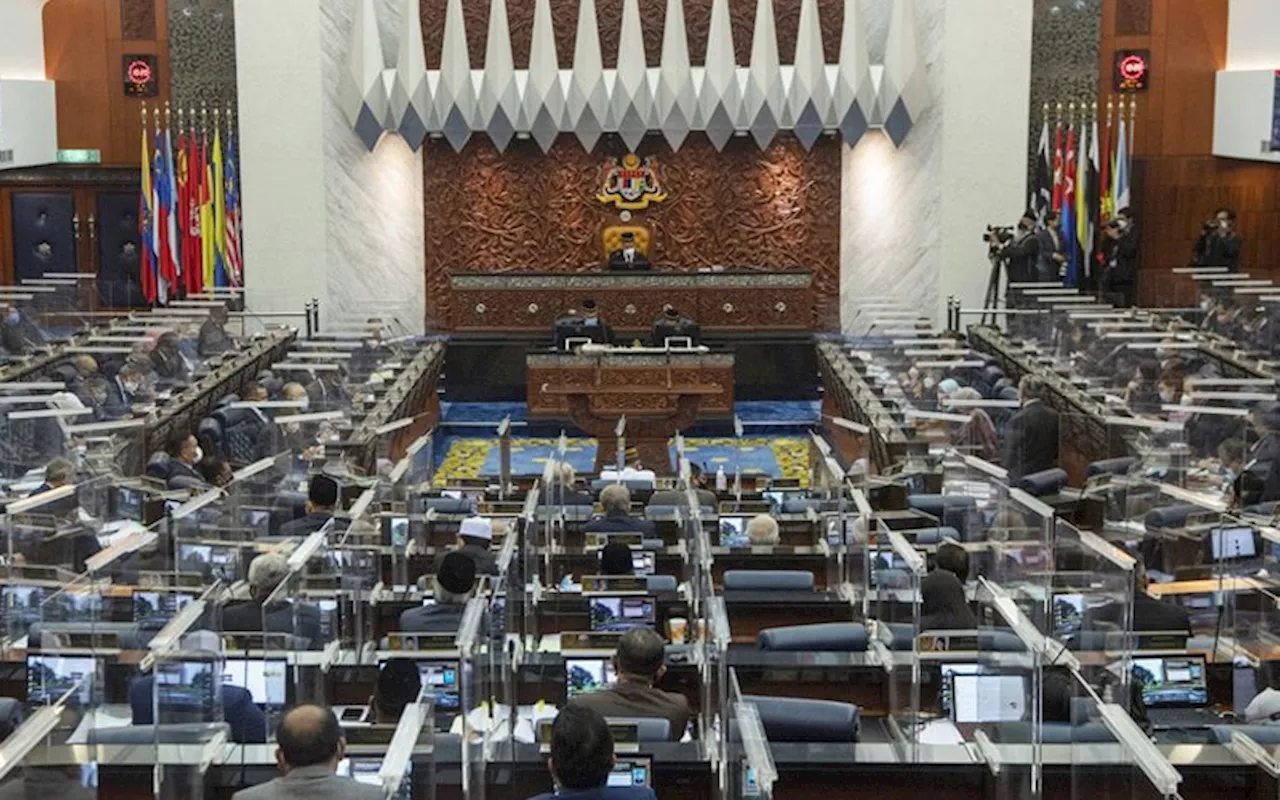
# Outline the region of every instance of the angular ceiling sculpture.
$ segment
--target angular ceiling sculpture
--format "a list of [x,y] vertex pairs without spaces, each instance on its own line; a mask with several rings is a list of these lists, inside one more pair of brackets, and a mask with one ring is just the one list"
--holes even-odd
[[[804,147],[811,148],[822,135],[838,132],[853,147],[869,127],[881,126],[898,147],[927,107],[928,95],[912,0],[894,0],[880,92],[873,87],[864,20],[857,12],[857,0],[845,0],[839,64],[826,65],[818,0],[801,0],[793,66],[781,65],[773,0],[757,0],[750,66],[737,65],[728,0],[713,0],[704,64],[696,66],[691,61],[683,0],[667,0],[660,63],[651,71],[647,62],[639,0],[623,0],[616,70],[605,73],[595,0],[580,0],[572,69],[560,69],[550,0],[535,0],[528,70],[515,70],[506,0],[491,0],[483,71],[472,73],[462,3],[482,0],[447,0],[440,70],[428,72],[419,25],[402,24],[398,62],[393,72],[384,70],[373,0],[356,0],[350,51],[341,80],[342,109],[359,138],[372,150],[384,129],[399,132],[415,150],[426,135],[443,136],[457,150],[464,148],[473,133],[484,132],[500,152],[519,134],[529,134],[547,152],[561,133],[573,133],[584,148],[592,151],[604,131],[615,132],[634,151],[649,131],[660,131],[672,149],[678,149],[692,131],[702,131],[719,151],[737,134],[751,134],[759,148],[767,148],[780,131],[792,130]],[[419,0],[404,0],[404,20],[419,20]]]
[[877,116],[895,147],[901,147],[908,133],[924,110],[927,100],[924,63],[918,52],[913,0],[894,2],[886,46],[884,70],[878,95]]
[[689,54],[683,4],[683,0],[668,0],[664,26],[662,55],[657,90],[655,94],[654,123],[662,132],[672,150],[677,151],[696,123],[697,102]]
[[499,152],[503,153],[515,134],[521,108],[521,94],[517,86],[507,12],[505,0],[491,0],[484,70],[476,104],[476,124],[485,131]]
[[832,97],[834,122],[844,140],[850,147],[855,146],[869,127],[871,115],[875,112],[876,92],[872,82],[864,22],[857,11],[857,0],[845,0],[842,36],[837,75]]
[[596,10],[595,0],[580,0],[578,23],[572,71],[566,103],[566,127],[573,131],[586,151],[591,151],[603,132],[609,105],[609,97],[605,82]]
[[357,0],[353,20],[350,49],[346,66],[341,75],[339,91],[343,111],[353,129],[368,149],[372,151],[386,128],[390,107],[386,86],[383,80],[384,57],[379,35],[376,14],[372,0]]

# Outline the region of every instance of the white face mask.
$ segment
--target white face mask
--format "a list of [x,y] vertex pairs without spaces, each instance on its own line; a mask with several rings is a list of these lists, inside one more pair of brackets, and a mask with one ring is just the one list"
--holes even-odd
[[204,455],[202,449],[198,445],[195,451],[195,461],[198,462],[203,460]]
[[1168,391],[1162,390],[1160,393],[1160,397],[1163,403],[1173,403],[1174,394],[1172,391]]

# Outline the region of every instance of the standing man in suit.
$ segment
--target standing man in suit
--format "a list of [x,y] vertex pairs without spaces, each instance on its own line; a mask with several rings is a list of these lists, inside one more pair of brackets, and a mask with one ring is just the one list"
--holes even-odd
[[1193,264],[1197,266],[1226,266],[1231,273],[1238,272],[1242,238],[1235,228],[1236,213],[1232,208],[1218,208],[1213,217],[1205,222],[1195,246]]
[[1108,240],[1106,244],[1106,270],[1103,276],[1104,299],[1122,308],[1128,308],[1137,304],[1138,249],[1139,245],[1138,232],[1130,211],[1128,207],[1118,210],[1116,217],[1104,229],[1104,235]]
[[632,232],[624,232],[621,236],[621,248],[610,254],[608,268],[612,271],[642,271],[650,269],[651,265],[647,255],[636,247],[635,237]]
[[656,794],[651,787],[606,787],[615,762],[614,741],[605,719],[599,714],[587,708],[570,704],[558,714],[552,726],[550,753],[547,766],[556,787],[554,792],[539,795],[531,800],[656,800]]
[[993,232],[988,235],[989,250],[1006,263],[1007,278],[1009,283],[1028,282],[1035,279],[1037,258],[1039,251],[1039,243],[1034,232],[1036,218],[1033,212],[1027,211],[1021,217],[1011,240],[1006,243],[1002,243],[997,233]]
[[1003,460],[1011,483],[1026,475],[1058,467],[1059,458],[1059,421],[1058,414],[1043,404],[1044,385],[1041,379],[1032,375],[1025,375],[1019,383],[1019,397],[1022,407],[1008,422]]
[[361,784],[351,779],[335,776],[338,765],[346,756],[345,743],[336,717],[331,710],[315,705],[300,705],[289,711],[282,719],[277,732],[278,748],[276,752],[277,766],[282,776],[261,785],[242,790],[233,795],[233,800],[371,800],[383,800],[384,792],[381,787]]
[[1045,216],[1044,227],[1038,229],[1035,234],[1038,244],[1035,279],[1041,282],[1061,282],[1061,267],[1066,262],[1060,230],[1060,212],[1051,211]]

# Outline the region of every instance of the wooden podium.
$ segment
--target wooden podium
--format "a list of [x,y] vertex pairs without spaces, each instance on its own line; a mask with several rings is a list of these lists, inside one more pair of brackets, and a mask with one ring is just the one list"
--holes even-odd
[[626,417],[625,442],[634,447],[643,466],[660,474],[672,474],[668,442],[675,434],[694,425],[702,415],[733,415],[734,363],[733,354],[594,347],[585,353],[535,353],[527,356],[527,400],[530,417],[566,418],[597,441],[596,473],[616,464],[617,440],[615,432],[619,418]]

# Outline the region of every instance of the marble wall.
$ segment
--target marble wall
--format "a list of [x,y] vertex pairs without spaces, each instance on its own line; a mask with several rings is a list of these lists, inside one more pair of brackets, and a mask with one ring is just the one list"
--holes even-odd
[[210,108],[235,108],[237,100],[235,13],[233,0],[168,0],[168,21],[172,103],[174,108],[197,109],[205,104]]
[[[1031,38],[1031,11],[1022,0],[987,0],[991,8],[976,16],[966,4],[936,0],[907,0],[915,3],[919,46],[925,63],[929,105],[898,151],[881,132],[872,131],[854,148],[845,150],[843,164],[841,262],[841,326],[847,332],[865,332],[869,323],[868,303],[894,300],[933,319],[939,327],[944,323],[947,297],[958,296],[966,307],[980,306],[991,269],[979,237],[986,223],[1012,224],[1025,204],[1024,158]],[[888,4],[858,0],[867,23],[873,65],[882,61],[889,14]],[[1006,100],[992,103],[992,86],[1001,86]]]
[[[378,316],[395,318],[404,332],[422,332],[424,321],[424,279],[423,155],[412,151],[401,137],[386,134],[370,154],[348,124],[340,106],[339,81],[348,50],[356,0],[321,0],[321,15],[323,106],[322,110],[326,228],[325,235],[329,315],[353,319],[375,312]],[[403,6],[399,0],[378,0],[377,8],[386,65],[395,64]]]
[[1044,119],[1044,105],[1049,102],[1052,114],[1056,114],[1056,103],[1093,102],[1099,95],[1099,59],[1101,35],[1102,0],[1034,0],[1031,66],[1030,119],[1027,147],[1027,175],[1032,186],[1035,178],[1035,160]]

